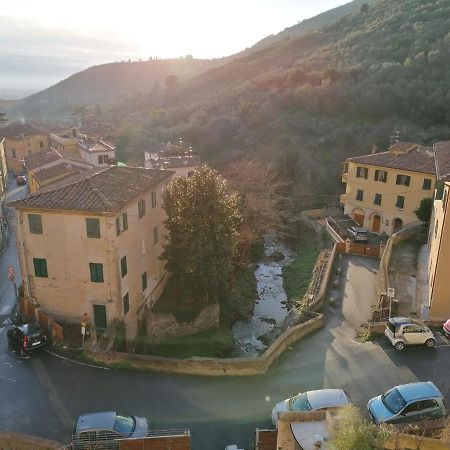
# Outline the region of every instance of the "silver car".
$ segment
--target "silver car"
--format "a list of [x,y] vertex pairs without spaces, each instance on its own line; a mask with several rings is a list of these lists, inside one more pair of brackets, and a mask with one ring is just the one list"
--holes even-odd
[[73,450],[85,450],[93,448],[104,449],[119,449],[117,439],[143,437],[147,436],[150,430],[147,419],[143,418],[115,412],[97,412],[85,414],[79,417],[75,427],[72,443]]

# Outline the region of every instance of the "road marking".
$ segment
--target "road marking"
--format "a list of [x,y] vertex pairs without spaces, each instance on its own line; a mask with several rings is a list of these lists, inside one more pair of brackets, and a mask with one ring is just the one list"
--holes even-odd
[[[405,349],[401,351],[394,349],[396,348],[388,349],[384,349],[384,348],[380,346],[380,348],[386,352],[396,352],[401,353],[405,351],[406,350],[410,351],[411,350],[430,350],[426,347],[424,347],[418,346],[417,347],[409,346],[405,347]],[[440,344],[430,348],[435,348],[450,347],[450,344]]]
[[50,403],[54,410],[57,414],[66,431],[73,429],[74,420],[70,416],[63,403],[41,360],[37,359],[32,359],[31,363],[39,381],[43,388],[47,393]]
[[56,357],[73,363],[76,364],[89,367],[94,368],[105,370],[110,370],[110,368],[101,366],[94,365],[77,361],[57,354],[50,351],[46,349],[45,351],[50,354]]

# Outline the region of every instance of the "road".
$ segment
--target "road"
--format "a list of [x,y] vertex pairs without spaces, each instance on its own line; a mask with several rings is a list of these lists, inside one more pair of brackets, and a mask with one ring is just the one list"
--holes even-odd
[[[360,258],[355,260],[344,260],[340,292],[330,294],[339,298],[337,307],[326,309],[326,326],[286,351],[265,375],[251,377],[220,377],[216,378],[136,372],[125,370],[107,370],[87,366],[44,352],[34,355],[29,359],[23,359],[8,350],[6,339],[7,322],[3,322],[0,329],[0,429],[31,434],[67,442],[77,417],[84,412],[107,410],[119,410],[147,417],[154,429],[177,428],[190,428],[193,441],[192,450],[223,450],[226,445],[233,443],[248,450],[254,447],[254,429],[271,427],[270,412],[275,403],[300,391],[325,387],[340,387],[345,389],[356,404],[364,408],[369,399],[394,385],[419,380],[432,380],[448,393],[448,375],[450,368],[450,348],[443,340],[436,349],[408,349],[402,353],[394,352],[383,340],[365,343],[355,342],[355,327],[368,308],[361,301],[371,288],[369,281],[376,271],[373,260]],[[17,260],[12,233],[10,246],[2,256],[1,286],[4,292],[0,301],[0,306],[8,311],[14,303],[14,293],[9,287],[5,290],[3,269]]]

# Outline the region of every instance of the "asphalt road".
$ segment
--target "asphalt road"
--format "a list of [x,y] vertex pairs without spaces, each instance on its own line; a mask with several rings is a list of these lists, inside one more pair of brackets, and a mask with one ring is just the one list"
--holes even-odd
[[[232,443],[247,450],[254,448],[254,432],[256,428],[271,427],[270,412],[275,403],[300,391],[328,387],[344,388],[356,404],[364,408],[368,400],[394,385],[419,380],[432,380],[449,395],[450,347],[443,339],[435,349],[412,349],[396,352],[382,339],[375,342],[360,343],[355,340],[355,325],[368,308],[362,303],[371,288],[370,280],[377,271],[372,259],[343,260],[342,285],[339,293],[333,293],[338,299],[338,306],[326,310],[326,326],[288,349],[265,375],[253,377],[205,377],[136,372],[124,370],[107,370],[82,365],[45,352],[38,353],[25,360],[7,349],[6,331],[10,325],[7,319],[0,320],[0,429],[32,434],[68,442],[76,418],[82,413],[105,410],[117,410],[147,417],[154,429],[189,428],[192,434],[193,450],[219,450]],[[3,272],[0,276],[2,293],[0,305],[7,312],[14,304],[14,292],[5,286]],[[10,245],[1,257],[2,268],[17,261],[14,246]]]

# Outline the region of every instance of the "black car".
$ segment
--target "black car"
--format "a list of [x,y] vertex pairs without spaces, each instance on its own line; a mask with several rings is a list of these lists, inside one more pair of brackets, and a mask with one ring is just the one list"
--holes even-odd
[[365,229],[361,227],[351,227],[347,230],[349,235],[353,240],[355,242],[361,242],[365,243],[368,242],[369,238],[368,231]]
[[35,350],[44,346],[47,344],[47,337],[42,327],[36,322],[34,323],[28,323],[20,325],[11,329],[7,333],[8,343],[11,348],[17,350],[22,355]]

